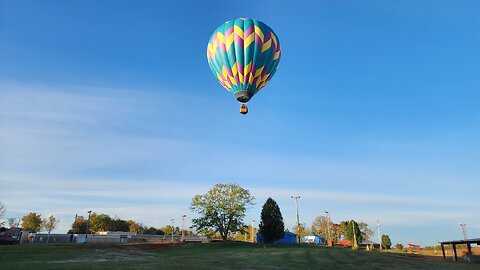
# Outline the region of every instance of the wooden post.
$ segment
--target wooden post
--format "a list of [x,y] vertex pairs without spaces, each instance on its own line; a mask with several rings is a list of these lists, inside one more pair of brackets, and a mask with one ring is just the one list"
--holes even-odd
[[456,244],[453,244],[454,259],[455,263],[457,261],[457,257]]
[[445,251],[444,244],[441,244],[441,247],[444,260],[445,258]]
[[467,243],[468,255],[468,256],[472,256],[471,246],[470,243]]

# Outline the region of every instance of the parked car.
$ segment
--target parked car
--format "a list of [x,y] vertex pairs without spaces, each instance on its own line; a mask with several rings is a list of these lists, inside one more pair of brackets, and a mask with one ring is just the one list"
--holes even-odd
[[14,235],[6,233],[0,233],[0,244],[19,244],[20,240],[20,237],[18,235]]

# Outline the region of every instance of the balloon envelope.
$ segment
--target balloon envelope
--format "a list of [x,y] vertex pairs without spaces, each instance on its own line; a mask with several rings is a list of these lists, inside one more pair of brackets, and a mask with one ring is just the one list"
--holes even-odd
[[228,21],[218,27],[212,35],[209,41],[207,49],[207,59],[211,70],[222,86],[235,96],[239,102],[247,102],[261,89],[267,84],[276,72],[280,59],[281,54],[280,43],[277,36],[269,26],[257,20],[244,18]]

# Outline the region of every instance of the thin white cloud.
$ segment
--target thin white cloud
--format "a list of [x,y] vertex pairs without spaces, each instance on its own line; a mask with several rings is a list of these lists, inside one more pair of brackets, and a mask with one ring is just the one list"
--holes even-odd
[[[208,120],[182,113],[183,109],[202,101],[179,94],[166,94],[142,93],[126,89],[121,90],[84,87],[66,87],[69,91],[56,87],[2,83],[0,91],[0,199],[7,204],[9,213],[19,216],[29,211],[38,211],[44,214],[57,213],[62,221],[60,231],[67,229],[75,213],[93,209],[126,219],[133,218],[153,226],[163,226],[174,216],[187,211],[193,195],[206,192],[211,185],[217,182],[236,182],[251,190],[257,201],[246,220],[257,219],[264,199],[271,196],[279,201],[288,227],[295,223],[292,195],[301,195],[301,217],[308,224],[325,210],[331,210],[337,220],[354,218],[374,224],[379,217],[386,226],[408,226],[413,218],[420,225],[443,220],[455,224],[454,220],[467,219],[471,224],[480,219],[471,209],[480,208],[480,204],[466,197],[444,197],[445,194],[464,195],[463,183],[475,183],[475,175],[422,170],[416,170],[376,165],[367,162],[335,159],[323,156],[308,156],[250,148],[239,150],[235,142],[227,140],[217,142],[196,137],[191,128],[201,129]],[[436,181],[428,190],[419,190],[417,183]]]

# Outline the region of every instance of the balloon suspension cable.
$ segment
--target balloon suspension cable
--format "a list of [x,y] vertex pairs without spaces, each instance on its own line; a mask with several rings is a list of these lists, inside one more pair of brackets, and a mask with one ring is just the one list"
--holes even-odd
[[248,108],[245,103],[243,103],[240,108],[240,113],[244,115],[246,115],[248,112]]

